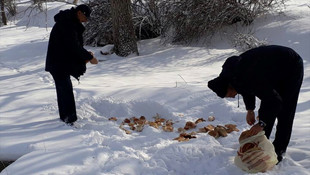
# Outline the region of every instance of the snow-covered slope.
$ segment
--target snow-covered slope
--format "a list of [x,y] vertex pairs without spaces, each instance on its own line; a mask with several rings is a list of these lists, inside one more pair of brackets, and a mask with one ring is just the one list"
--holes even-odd
[[[207,82],[218,74],[225,59],[239,52],[226,44],[221,43],[221,48],[214,44],[212,47],[186,47],[161,44],[159,38],[139,42],[140,56],[133,56],[122,58],[115,55],[103,56],[98,52],[106,48],[89,48],[102,61],[97,65],[88,65],[87,73],[81,78],[80,84],[72,78],[79,119],[74,127],[67,126],[59,121],[54,82],[50,74],[44,71],[45,58],[49,33],[53,24],[53,16],[60,9],[70,8],[69,4],[47,3],[48,12],[46,25],[44,13],[39,14],[36,20],[29,21],[25,18],[17,18],[7,26],[0,27],[0,160],[17,160],[2,172],[1,175],[52,175],[64,175],[130,174],[183,175],[194,174],[201,175],[205,174],[232,175],[247,174],[234,165],[233,160],[238,148],[238,139],[241,132],[249,128],[245,121],[245,109],[241,99],[239,109],[237,99],[220,99],[206,87]],[[300,95],[292,137],[285,159],[271,171],[262,174],[277,175],[310,174],[310,124],[309,120],[310,112],[310,9],[308,0],[289,1],[283,14],[271,15],[254,21],[255,35],[261,39],[266,39],[268,43],[292,47],[304,58],[305,76]],[[204,133],[196,134],[197,138],[184,142],[173,141],[179,134],[176,128],[183,127],[187,121],[195,121],[199,118],[207,119],[212,114],[216,120],[199,123],[197,129],[210,124],[215,125],[236,124],[240,131],[231,133],[228,137],[215,139]],[[173,133],[147,126],[141,132],[125,133],[119,127],[123,120],[134,116],[145,116],[147,120],[152,121],[154,115],[173,120],[175,129]],[[109,117],[116,117],[118,121],[110,121]]]

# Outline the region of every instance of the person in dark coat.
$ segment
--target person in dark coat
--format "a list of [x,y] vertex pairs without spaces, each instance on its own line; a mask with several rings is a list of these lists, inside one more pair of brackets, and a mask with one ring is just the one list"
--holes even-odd
[[91,10],[88,6],[83,4],[78,6],[75,8],[68,9],[60,12],[54,16],[55,24],[51,32],[48,47],[45,70],[50,72],[55,82],[57,97],[60,119],[71,126],[77,119],[76,109],[72,84],[70,77],[71,76],[77,79],[86,72],[86,63],[97,64],[98,62],[92,53],[83,48],[83,37],[82,35],[85,29],[82,22],[86,22],[90,16]]
[[[249,125],[253,125],[250,130],[251,134],[256,134],[264,129],[267,138],[269,139],[272,130],[276,119],[277,119],[277,123],[275,137],[273,144],[278,157],[279,163],[283,158],[283,153],[285,153],[290,140],[292,129],[299,93],[303,79],[304,72],[303,67],[303,59],[292,49],[287,47],[274,45],[264,46],[248,50],[239,56],[229,57],[222,66],[222,71],[218,77],[208,82],[208,87],[216,93],[220,98],[229,97],[234,98],[237,94],[241,94],[247,111],[246,120]],[[261,101],[260,107],[258,111],[259,122],[255,124],[255,115],[254,111],[255,107],[255,97],[258,97]]]

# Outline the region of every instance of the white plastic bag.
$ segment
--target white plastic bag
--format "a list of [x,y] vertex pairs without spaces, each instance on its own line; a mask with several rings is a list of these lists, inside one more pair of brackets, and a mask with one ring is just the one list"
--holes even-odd
[[273,168],[277,163],[278,162],[276,153],[275,152],[273,144],[269,141],[265,135],[265,134],[264,130],[255,135],[251,136],[249,136],[249,130],[245,131],[241,134],[239,139],[240,147],[234,160],[236,166],[249,173],[252,173],[265,172]]

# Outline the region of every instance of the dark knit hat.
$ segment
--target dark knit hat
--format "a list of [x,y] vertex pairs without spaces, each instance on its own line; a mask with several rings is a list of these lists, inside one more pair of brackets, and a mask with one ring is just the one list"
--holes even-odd
[[80,11],[88,18],[89,18],[92,10],[86,5],[84,4],[82,4],[76,7],[76,11]]
[[216,96],[222,97],[220,98],[224,98],[225,97],[227,93],[227,89],[229,84],[226,78],[220,77],[218,77],[214,79],[209,81],[208,83],[208,87],[218,95]]

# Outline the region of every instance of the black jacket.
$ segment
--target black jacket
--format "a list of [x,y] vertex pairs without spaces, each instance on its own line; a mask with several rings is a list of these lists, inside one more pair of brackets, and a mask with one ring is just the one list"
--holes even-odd
[[87,50],[83,48],[83,37],[82,35],[85,29],[83,25],[78,21],[75,8],[68,9],[70,10],[61,11],[54,16],[55,24],[50,34],[48,49],[47,53],[45,70],[53,73],[64,74],[68,74],[78,79],[82,75],[86,72],[86,60],[89,60],[93,58],[91,54]]
[[227,78],[232,86],[236,89],[238,93],[242,95],[247,110],[255,110],[255,97],[258,97],[261,101],[261,105],[259,111],[258,110],[260,119],[264,121],[264,119],[278,114],[282,107],[283,101],[288,96],[288,93],[294,93],[286,90],[288,86],[296,86],[296,84],[291,84],[290,81],[295,82],[294,77],[300,77],[299,75],[302,71],[303,63],[301,57],[293,50],[289,48],[281,46],[272,45],[270,46],[264,46],[252,49],[245,52],[239,56],[234,56],[227,59],[224,64],[220,76]]

